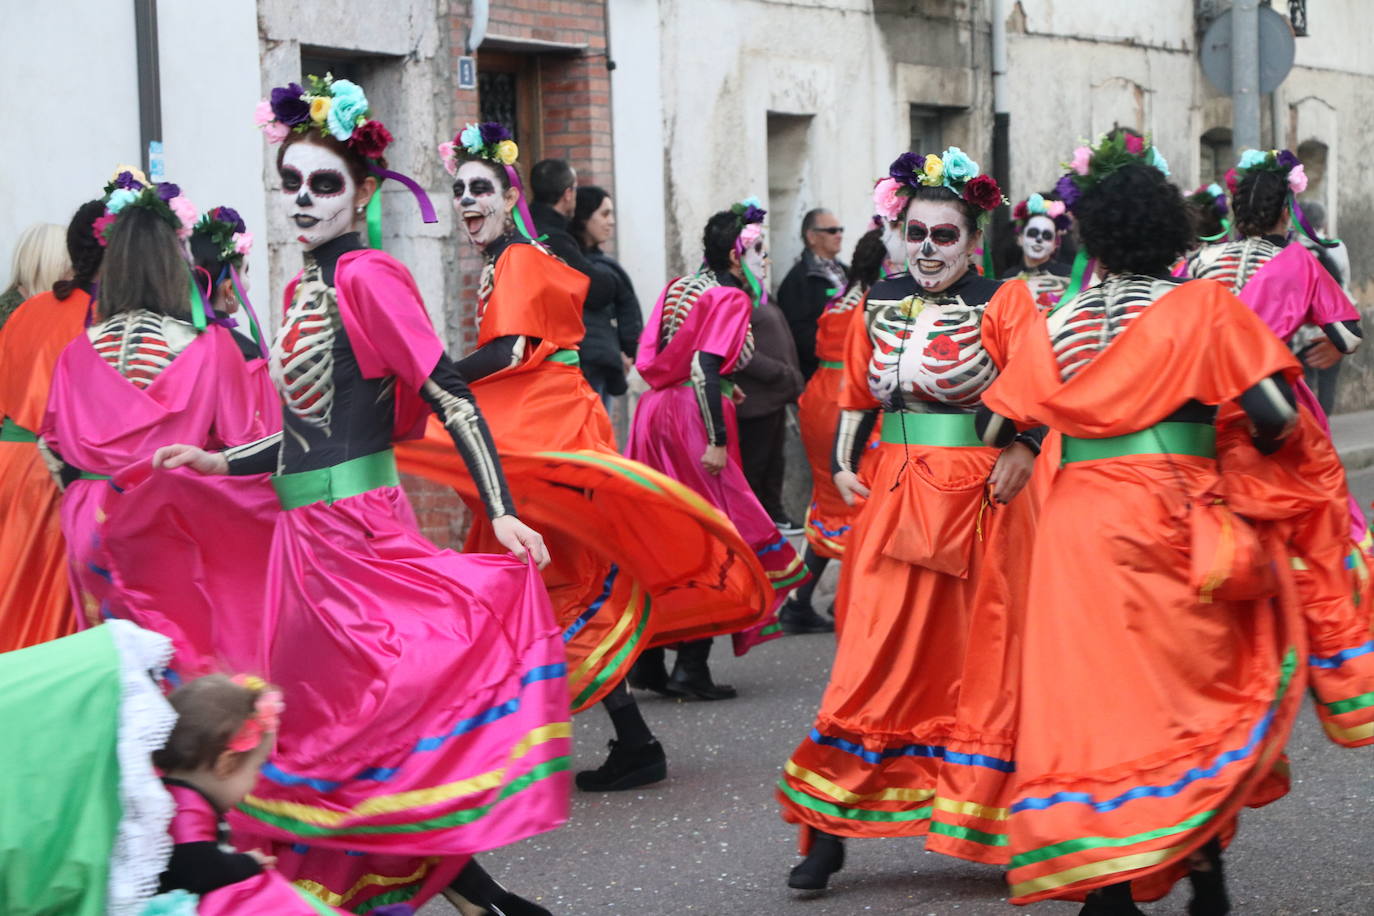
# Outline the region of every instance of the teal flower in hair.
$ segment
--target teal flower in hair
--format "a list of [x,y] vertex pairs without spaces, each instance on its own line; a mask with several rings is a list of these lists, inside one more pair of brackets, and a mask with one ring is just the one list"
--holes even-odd
[[1268,158],[1269,154],[1263,151],[1252,149],[1248,149],[1243,152],[1238,165],[1238,169],[1242,170],[1246,170],[1265,163]]
[[138,199],[141,192],[133,191],[126,188],[118,188],[110,193],[109,197],[106,202],[106,209],[110,212],[116,214],[120,212],[130,203]]
[[944,185],[960,193],[964,184],[979,174],[979,167],[970,157],[957,147],[952,146],[947,149],[942,156]]
[[368,102],[362,88],[349,80],[339,79],[332,82],[331,89],[332,102],[326,119],[329,131],[337,140],[346,141],[351,137],[360,119],[364,118],[369,108]]
[[1157,147],[1152,145],[1149,150],[1147,157],[1147,162],[1156,168],[1166,177],[1170,176],[1170,169],[1167,161],[1163,155],[1159,152]]

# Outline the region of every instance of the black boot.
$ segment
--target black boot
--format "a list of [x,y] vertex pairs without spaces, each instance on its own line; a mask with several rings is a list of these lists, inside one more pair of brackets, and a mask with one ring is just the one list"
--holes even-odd
[[845,857],[845,847],[842,838],[820,831],[814,831],[810,852],[802,862],[792,868],[787,883],[789,888],[800,890],[822,890],[827,888],[830,876],[843,868]]
[[1095,889],[1088,894],[1086,902],[1079,912],[1079,916],[1146,916],[1143,911],[1136,907],[1132,897],[1129,881]]
[[679,649],[673,672],[667,683],[667,691],[675,696],[696,698],[702,700],[722,700],[737,697],[737,691],[730,685],[716,684],[712,679],[707,661],[712,642],[709,638],[685,643]]
[[1194,892],[1187,909],[1190,916],[1224,916],[1232,910],[1225,885],[1220,842],[1215,836],[1197,851],[1205,860],[1205,865],[1190,860],[1189,880]]
[[509,892],[494,879],[472,858],[450,885],[442,891],[443,896],[466,916],[476,913],[485,916],[552,916],[549,910]]
[[584,791],[622,791],[655,783],[664,780],[667,774],[665,751],[656,739],[633,749],[621,742],[613,739],[608,744],[611,753],[599,769],[579,772],[575,778],[577,788]]
[[803,604],[793,598],[788,601],[779,612],[779,621],[783,631],[791,635],[823,633],[833,632],[835,628],[833,621],[828,619],[817,613],[809,603]]
[[632,667],[627,678],[629,685],[635,689],[648,690],[666,696],[674,695],[667,689],[668,677],[665,661],[665,651],[662,647],[645,650]]

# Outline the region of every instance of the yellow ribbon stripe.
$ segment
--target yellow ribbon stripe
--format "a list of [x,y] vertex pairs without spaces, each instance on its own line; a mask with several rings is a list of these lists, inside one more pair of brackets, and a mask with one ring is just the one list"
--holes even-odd
[[797,555],[789,566],[782,570],[772,571],[766,572],[770,579],[782,579],[787,578],[795,574],[799,567],[803,566],[803,561],[800,555]]
[[[419,808],[490,790],[502,784],[508,770],[508,766],[462,780],[429,788],[369,798],[346,811],[336,811],[305,804],[265,799],[250,795],[245,800],[245,804],[264,811],[327,827],[337,827],[350,820],[394,813],[413,808]],[[509,762],[521,759],[534,747],[554,740],[571,737],[571,722],[557,722],[532,730],[512,750]]]
[[991,820],[1006,820],[1009,816],[1009,809],[1004,808],[981,805],[974,802],[958,801],[941,797],[934,800],[933,807],[939,811]]
[[634,622],[642,599],[639,583],[635,581],[632,586],[630,597],[620,618],[607,636],[597,647],[568,678],[570,685],[580,683],[587,675],[613,647]]
[[857,794],[843,788],[811,770],[802,767],[789,760],[784,767],[786,773],[839,801],[851,804],[867,801],[887,801],[924,802],[935,796],[934,790],[910,788],[890,788],[867,794]]
[[360,877],[348,891],[341,895],[316,882],[304,879],[293,881],[295,885],[331,906],[341,907],[368,887],[384,887],[404,885],[421,880],[439,860],[437,856],[424,859],[418,869],[408,876],[386,876],[378,874],[368,874]]
[[1350,728],[1345,728],[1328,719],[1322,722],[1324,728],[1330,737],[1338,741],[1355,741],[1367,739],[1374,735],[1374,722],[1366,723]]
[[1078,866],[1062,871],[1032,879],[1012,885],[1010,893],[1014,899],[1055,889],[1104,875],[1121,873],[1153,866],[1181,853],[1183,846],[1179,845],[1160,850],[1128,855]]

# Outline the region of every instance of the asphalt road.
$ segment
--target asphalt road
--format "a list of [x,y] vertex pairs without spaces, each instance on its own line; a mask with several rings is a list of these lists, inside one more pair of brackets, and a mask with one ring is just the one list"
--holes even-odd
[[[999,871],[925,853],[919,840],[874,840],[850,842],[848,864],[822,898],[802,899],[785,887],[786,872],[795,861],[796,831],[779,820],[771,789],[781,766],[807,729],[815,712],[833,652],[833,636],[785,637],[734,660],[721,640],[714,666],[718,679],[739,687],[740,699],[719,703],[682,703],[640,693],[644,713],[669,753],[670,777],[664,784],[629,793],[575,796],[570,824],[558,831],[482,857],[484,865],[514,890],[536,899],[558,916],[717,914],[832,916],[862,913],[923,914],[1012,914]],[[1226,863],[1236,913],[1275,916],[1283,914],[1374,914],[1374,748],[1348,751],[1326,741],[1310,709],[1301,717],[1289,750],[1294,776],[1293,792],[1265,809],[1246,812]],[[578,768],[598,766],[611,731],[603,713],[595,709],[578,717],[575,739]],[[1179,888],[1169,899],[1142,907],[1151,914],[1186,913],[1186,888]],[[1361,504],[1374,502],[1373,467],[1351,477]],[[1076,905],[1049,903],[1032,908],[1046,914],[1075,914]],[[438,900],[422,910],[423,916],[446,916],[454,910]]]

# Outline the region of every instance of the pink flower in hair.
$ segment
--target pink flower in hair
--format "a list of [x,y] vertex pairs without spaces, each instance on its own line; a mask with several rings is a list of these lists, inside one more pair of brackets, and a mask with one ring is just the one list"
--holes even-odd
[[254,239],[252,233],[247,231],[235,233],[231,237],[234,244],[235,253],[245,256],[249,255]]
[[107,211],[92,222],[92,233],[102,248],[108,245],[108,240],[106,237],[106,233],[109,227],[116,219],[116,214]]
[[1125,139],[1125,147],[1128,152],[1138,156],[1144,153],[1144,140],[1139,136],[1132,134],[1128,134]]
[[270,102],[265,99],[259,102],[254,112],[254,121],[255,125],[262,127],[272,123],[275,119],[275,115],[272,110]]
[[195,205],[184,196],[175,196],[167,202],[168,206],[177,217],[182,226],[177,231],[178,236],[183,239],[187,238],[191,235],[199,214]]
[[1089,163],[1091,158],[1092,152],[1090,148],[1086,146],[1080,146],[1074,150],[1073,156],[1070,165],[1071,169],[1077,174],[1082,175],[1087,175],[1089,170]]
[[454,143],[450,141],[446,141],[438,145],[438,151],[445,169],[451,176],[456,176],[457,170],[456,151],[456,147]]
[[1295,194],[1301,194],[1308,188],[1308,181],[1303,164],[1299,163],[1290,170],[1287,177],[1288,186],[1291,192]]
[[878,180],[874,187],[873,198],[875,212],[888,221],[894,220],[898,218],[907,199],[898,192],[902,186],[898,181],[890,177],[885,177]]
[[1061,201],[1056,200],[1054,201],[1048,201],[1046,205],[1046,214],[1052,219],[1056,219],[1063,215],[1066,209],[1065,204]]

